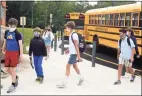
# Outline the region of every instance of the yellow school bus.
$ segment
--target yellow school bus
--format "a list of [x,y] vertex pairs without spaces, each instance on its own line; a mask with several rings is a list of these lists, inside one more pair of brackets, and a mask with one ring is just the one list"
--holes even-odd
[[[84,20],[85,18],[84,13],[75,12],[71,12],[71,13],[66,14],[64,18],[65,18],[65,25],[66,23],[66,22],[70,21],[74,21],[76,25],[75,29],[77,30],[75,31],[83,35],[84,31]],[[69,39],[69,34],[71,34],[67,31],[66,30],[66,29],[64,29],[64,39],[67,40]]]
[[85,23],[84,30],[85,38],[86,42],[88,42],[92,43],[94,39],[95,35],[97,36],[99,40],[99,44],[101,44],[101,45],[113,48],[117,48],[118,46],[118,40],[120,39],[119,34],[119,29],[122,28],[126,28],[131,27],[134,31],[134,35],[136,36],[139,52],[141,56],[142,54],[142,13],[141,4],[139,3],[136,3],[132,4],[118,6],[110,7],[95,9],[90,10],[86,11],[85,16]]

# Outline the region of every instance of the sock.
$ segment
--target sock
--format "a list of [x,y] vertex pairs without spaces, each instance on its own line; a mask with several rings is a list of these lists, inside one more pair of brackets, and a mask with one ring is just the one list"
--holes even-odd
[[15,88],[15,83],[12,82],[12,84]]
[[64,83],[67,83],[69,76],[65,76]]
[[80,80],[81,79],[83,78],[81,74],[78,74]]

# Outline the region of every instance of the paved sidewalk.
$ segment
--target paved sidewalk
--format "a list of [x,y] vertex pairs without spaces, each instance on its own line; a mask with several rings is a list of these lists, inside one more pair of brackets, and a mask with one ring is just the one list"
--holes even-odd
[[[85,79],[84,83],[82,86],[78,86],[77,84],[79,79],[73,68],[71,70],[71,75],[70,75],[68,83],[67,88],[63,89],[58,89],[56,86],[56,84],[60,83],[63,79],[65,74],[65,66],[68,60],[68,55],[61,55],[61,51],[58,47],[57,52],[53,52],[54,48],[52,51],[50,56],[48,60],[44,60],[43,64],[45,79],[43,84],[38,84],[38,83],[34,81],[36,77],[35,71],[30,67],[29,67],[21,72],[18,73],[20,77],[19,84],[19,85],[15,92],[14,92],[8,95],[141,95],[141,77],[136,77],[136,79],[134,83],[131,83],[130,80],[130,75],[128,75],[124,78],[122,78],[122,82],[121,85],[113,85],[113,84],[117,79],[117,70],[113,69],[97,64],[96,63],[96,67],[91,67],[91,62],[86,60],[82,60],[84,61],[80,63],[78,63],[79,69],[80,67],[81,72]],[[1,90],[1,95],[7,95],[7,93],[6,92],[10,84],[10,77],[0,80],[4,88],[2,89]],[[28,60],[25,64],[27,65],[28,63],[30,64]],[[28,56],[25,57],[28,58]]]

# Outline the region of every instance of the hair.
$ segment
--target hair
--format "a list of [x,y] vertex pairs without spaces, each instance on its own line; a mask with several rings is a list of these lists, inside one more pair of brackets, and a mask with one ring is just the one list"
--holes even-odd
[[65,26],[66,27],[68,27],[72,29],[75,29],[75,22],[73,21],[68,21]]
[[10,18],[8,21],[8,24],[11,25],[16,25],[17,27],[18,23],[18,20],[14,18]]
[[39,27],[35,27],[37,28],[34,28],[33,32],[37,31],[41,33],[42,31]]
[[127,31],[131,32],[131,35],[134,35],[134,32],[132,28],[130,26],[129,28],[128,26]]
[[126,34],[127,32],[128,31],[124,28],[120,29],[119,28],[119,32],[121,32]]

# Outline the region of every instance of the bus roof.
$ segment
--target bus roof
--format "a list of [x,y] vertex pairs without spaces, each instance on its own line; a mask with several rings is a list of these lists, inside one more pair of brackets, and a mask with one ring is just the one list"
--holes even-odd
[[71,12],[68,14],[83,14],[85,13],[75,12]]
[[142,11],[141,8],[141,3],[133,3],[135,4],[130,4],[117,6],[113,6],[102,8],[97,9],[93,9],[86,11],[86,14],[92,14],[90,13],[94,14],[93,13],[97,14],[101,14],[114,13],[119,13],[123,12],[121,13],[126,12],[138,12]]

